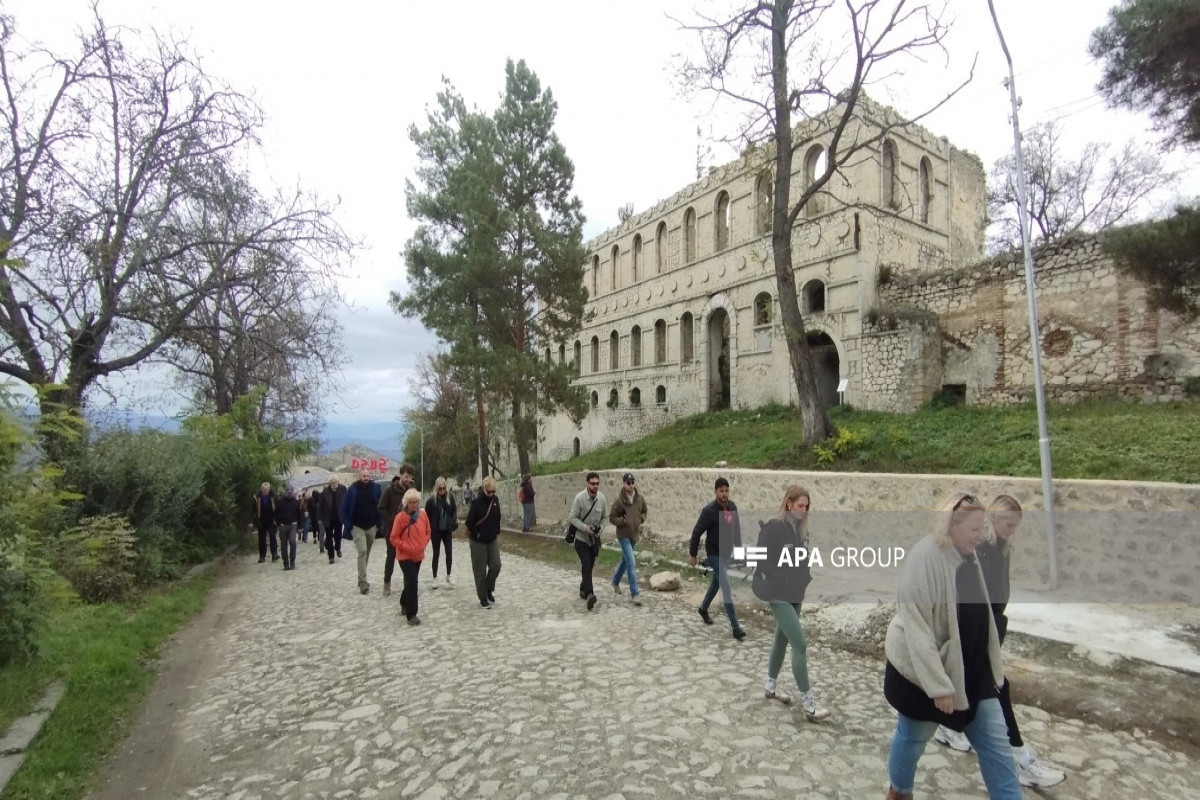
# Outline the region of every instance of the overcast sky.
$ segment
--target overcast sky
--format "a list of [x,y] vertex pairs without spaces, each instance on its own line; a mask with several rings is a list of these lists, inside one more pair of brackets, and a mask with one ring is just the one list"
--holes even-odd
[[[414,228],[404,212],[403,185],[414,174],[415,154],[406,134],[410,123],[421,123],[445,75],[471,103],[491,111],[503,90],[505,58],[525,59],[559,103],[557,131],[576,167],[576,191],[583,202],[587,239],[617,224],[617,207],[630,202],[641,211],[695,179],[699,125],[707,132],[721,115],[708,98],[683,100],[674,78],[677,55],[694,47],[694,38],[667,17],[692,18],[692,0],[527,0],[436,2],[341,0],[335,3],[295,0],[101,0],[102,13],[110,23],[183,32],[210,72],[255,97],[269,116],[263,135],[271,182],[303,185],[341,202],[339,221],[367,244],[344,288],[359,310],[343,319],[349,359],[331,420],[393,424],[408,400],[408,379],[419,353],[437,345],[418,322],[397,317],[385,305],[389,289],[405,290],[402,245]],[[1015,64],[1023,126],[1059,117],[1071,143],[1149,138],[1145,119],[1107,109],[1094,90],[1100,71],[1086,53],[1088,37],[1117,0],[995,0]],[[1005,66],[984,0],[953,0],[950,61],[913,65],[871,94],[909,114],[955,83],[978,53],[975,79],[954,101],[925,122],[928,128],[980,156],[986,168],[1012,148]],[[24,38],[61,47],[89,14],[85,0],[0,0]],[[142,389],[142,409],[170,413],[176,400],[168,393]],[[1199,193],[1195,160],[1183,189],[1185,196]],[[708,163],[728,162],[733,153],[706,141],[714,149]]]

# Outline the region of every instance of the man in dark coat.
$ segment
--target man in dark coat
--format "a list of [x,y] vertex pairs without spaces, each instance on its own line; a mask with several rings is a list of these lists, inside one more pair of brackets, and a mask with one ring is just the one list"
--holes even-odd
[[332,477],[327,487],[321,494],[320,506],[322,523],[325,529],[325,551],[329,558],[330,564],[334,563],[335,557],[341,558],[342,524],[340,518],[340,510],[342,502],[346,493],[346,489],[340,485],[338,478]]

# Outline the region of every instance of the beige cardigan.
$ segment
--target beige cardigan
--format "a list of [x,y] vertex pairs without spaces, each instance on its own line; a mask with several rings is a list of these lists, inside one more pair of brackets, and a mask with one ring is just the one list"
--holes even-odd
[[[969,706],[965,689],[964,666],[958,627],[955,574],[964,559],[952,545],[942,546],[930,535],[920,540],[907,556],[899,579],[897,611],[888,628],[885,643],[885,656],[901,675],[919,687],[931,698],[952,695],[954,710],[966,710]],[[989,607],[988,619],[989,631],[988,657],[996,687],[1003,683],[1003,667],[998,633]],[[979,580],[986,597],[986,585],[980,570]]]

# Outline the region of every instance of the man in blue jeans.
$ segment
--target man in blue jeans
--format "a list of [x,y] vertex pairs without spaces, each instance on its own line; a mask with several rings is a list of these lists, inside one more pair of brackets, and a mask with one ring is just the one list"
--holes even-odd
[[626,473],[623,477],[623,487],[614,503],[609,515],[609,521],[616,527],[616,533],[622,552],[622,560],[613,575],[612,584],[615,594],[621,594],[620,582],[623,575],[627,574],[630,591],[630,598],[633,605],[640,606],[641,602],[635,567],[634,550],[647,514],[647,505],[642,495],[637,490],[633,473]]
[[698,611],[705,624],[712,625],[709,608],[719,588],[721,592],[726,613],[731,625],[733,637],[741,641],[746,635],[735,613],[728,571],[734,547],[741,547],[740,523],[736,506],[729,497],[729,482],[724,477],[717,477],[714,488],[714,500],[702,509],[692,533],[689,549],[691,566],[696,566],[700,536],[705,535],[706,565],[713,570],[711,582]]

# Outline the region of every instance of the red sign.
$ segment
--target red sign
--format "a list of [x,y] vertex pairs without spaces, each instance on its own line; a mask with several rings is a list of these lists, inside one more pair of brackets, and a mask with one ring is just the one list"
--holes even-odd
[[386,473],[388,469],[388,462],[387,458],[369,458],[352,458],[350,462],[351,471],[359,471],[365,469],[373,472]]

